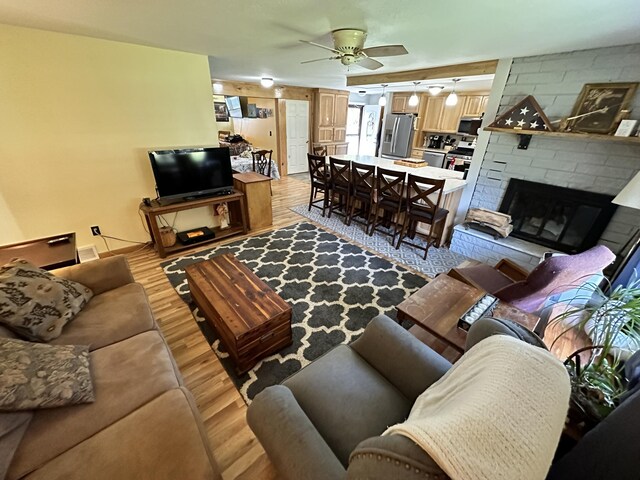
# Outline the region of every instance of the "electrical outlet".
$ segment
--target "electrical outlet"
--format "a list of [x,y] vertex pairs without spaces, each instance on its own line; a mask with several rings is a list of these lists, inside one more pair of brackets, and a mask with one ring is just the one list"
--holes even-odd
[[95,226],[91,226],[91,232],[93,236],[97,236],[101,235],[100,227],[96,225]]

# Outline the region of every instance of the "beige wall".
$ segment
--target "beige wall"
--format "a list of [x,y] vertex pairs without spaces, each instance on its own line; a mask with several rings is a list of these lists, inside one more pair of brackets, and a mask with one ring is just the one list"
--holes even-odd
[[[69,231],[77,232],[79,245],[94,243],[103,251],[105,246],[90,235],[89,226],[96,224],[102,228],[102,233],[139,241],[149,240],[137,212],[141,196],[154,197],[154,181],[147,154],[148,149],[179,146],[217,145],[217,130],[214,118],[208,62],[205,56],[30,29],[0,25],[0,89],[1,95],[0,140],[0,242],[5,243]],[[207,224],[211,216],[205,211],[181,213],[176,225],[180,229]],[[121,248],[131,244],[110,242],[111,248]]]
[[256,108],[268,108],[272,110],[273,116],[265,118],[232,118],[233,130],[236,134],[241,134],[246,140],[250,142],[255,149],[260,149],[273,150],[273,160],[278,159],[276,120],[275,114],[276,104],[274,99],[252,97],[248,97],[248,104],[256,104]]

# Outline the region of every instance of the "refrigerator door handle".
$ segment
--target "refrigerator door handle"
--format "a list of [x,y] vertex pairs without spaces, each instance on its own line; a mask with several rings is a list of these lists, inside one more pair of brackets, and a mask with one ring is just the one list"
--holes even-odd
[[394,120],[394,124],[392,132],[392,145],[391,147],[393,152],[395,153],[396,148],[397,136],[397,131],[399,123],[399,118],[395,116]]

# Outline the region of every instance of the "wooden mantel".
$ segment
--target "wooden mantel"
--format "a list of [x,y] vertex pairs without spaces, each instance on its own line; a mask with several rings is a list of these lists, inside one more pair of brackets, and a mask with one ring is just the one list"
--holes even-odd
[[372,74],[352,76],[347,76],[347,86],[369,85],[387,83],[430,80],[437,79],[461,77],[477,75],[492,74],[496,71],[498,60],[483,61],[470,63],[437,67],[406,71],[376,74]]

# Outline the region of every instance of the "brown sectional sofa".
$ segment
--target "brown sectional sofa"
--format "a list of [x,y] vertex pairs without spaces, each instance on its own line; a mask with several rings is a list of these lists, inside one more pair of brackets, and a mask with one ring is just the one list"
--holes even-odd
[[[182,478],[194,480],[221,478],[210,450],[207,437],[192,396],[186,389],[171,353],[154,319],[143,287],[134,280],[124,256],[117,256],[54,271],[57,275],[77,281],[91,288],[95,295],[87,305],[64,329],[62,335],[50,343],[91,345],[91,371],[96,399],[94,403],[58,408],[36,410],[12,460],[7,475],[7,480],[28,479],[177,479]],[[9,331],[1,329],[0,336],[14,337]]]

